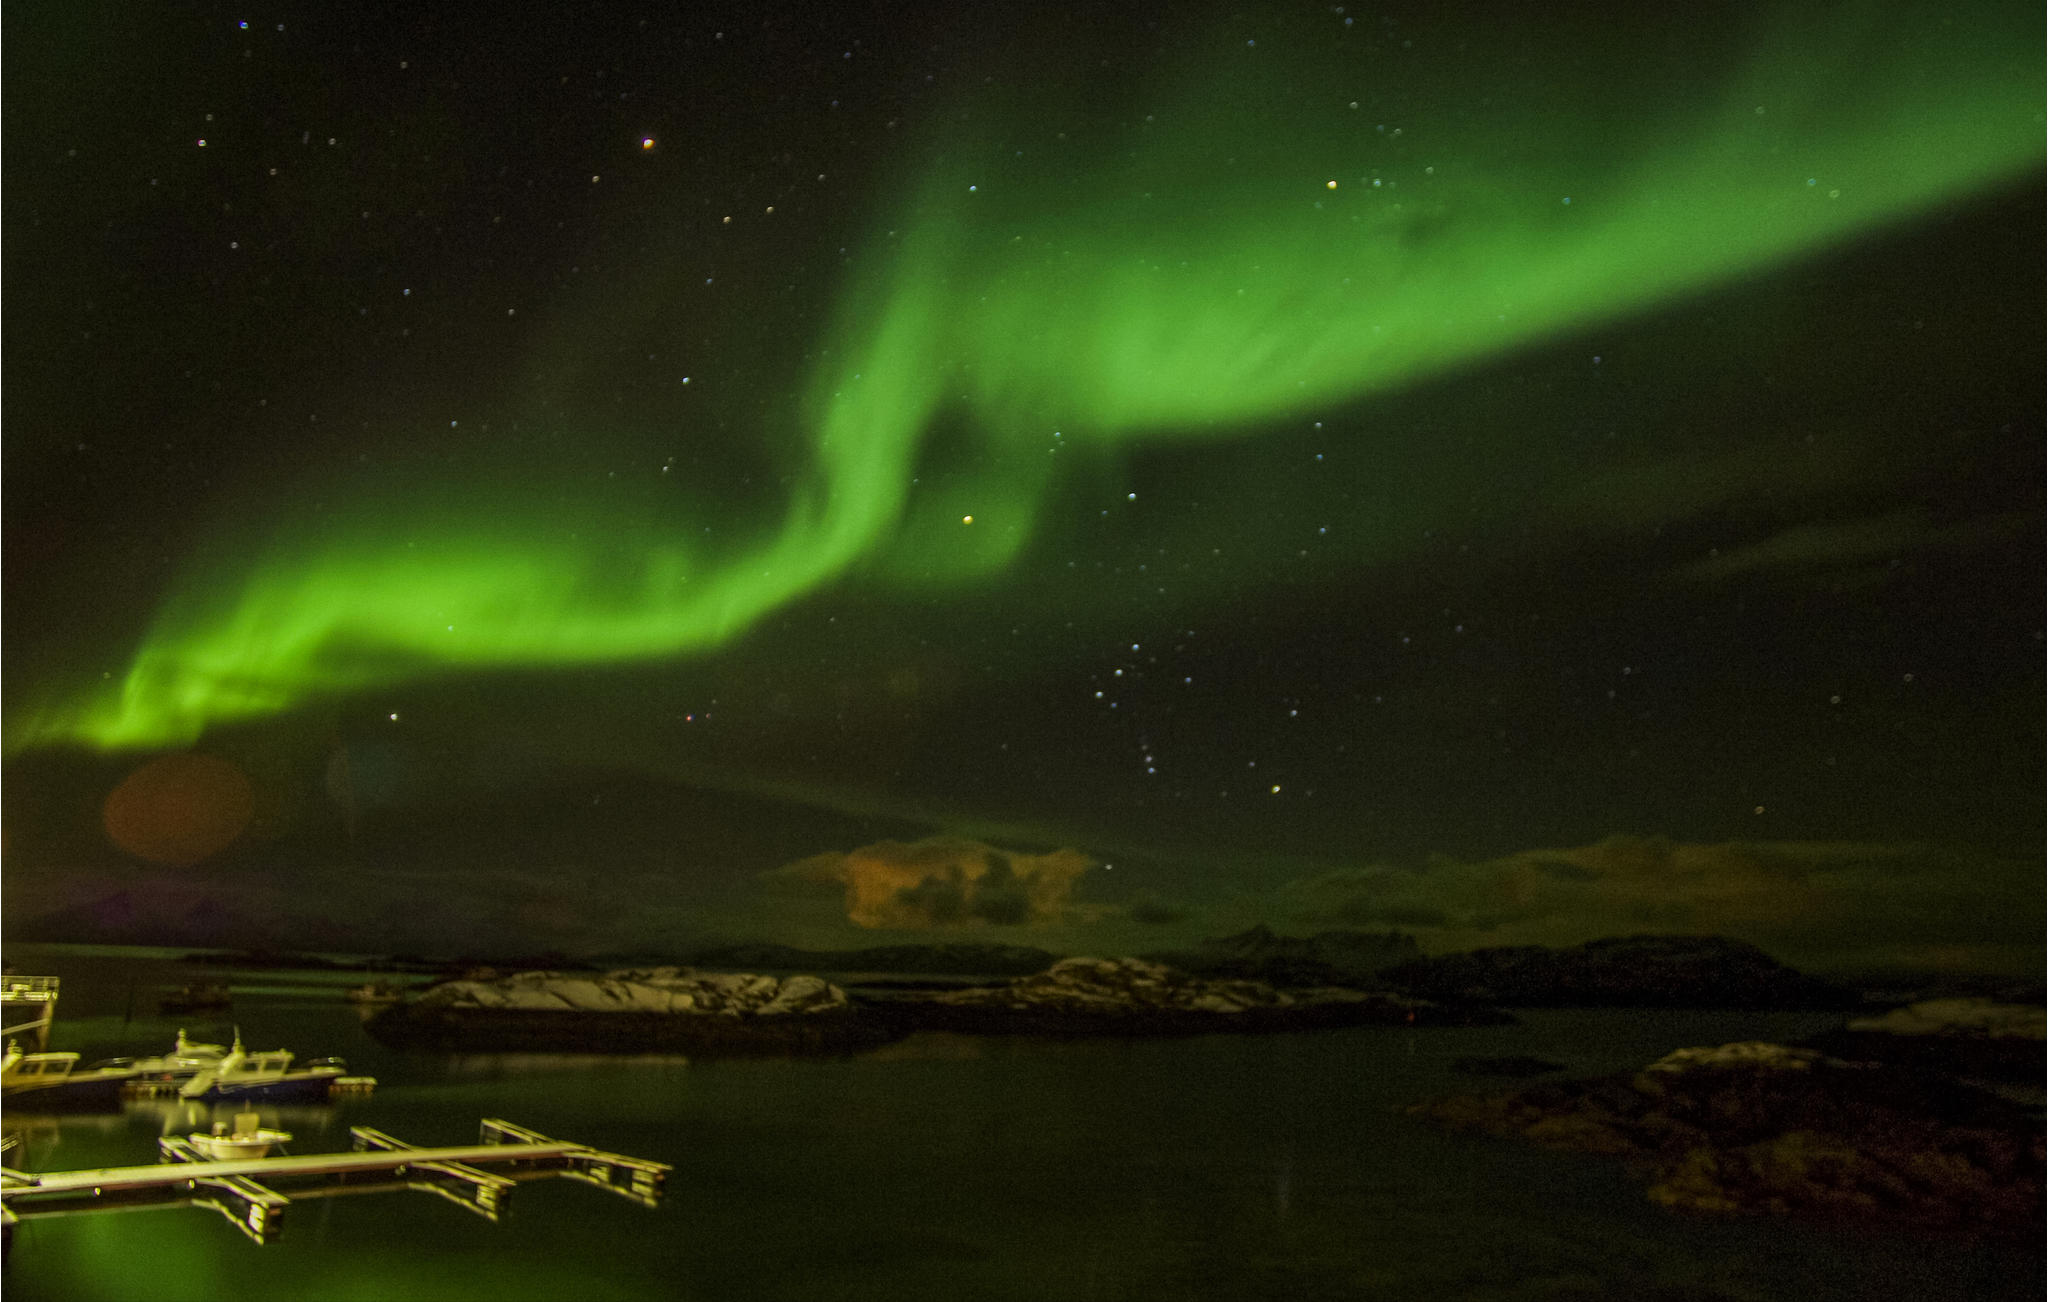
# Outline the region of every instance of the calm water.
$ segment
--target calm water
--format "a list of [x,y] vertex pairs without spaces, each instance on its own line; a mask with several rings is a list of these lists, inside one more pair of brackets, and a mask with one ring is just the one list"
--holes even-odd
[[[429,1194],[400,1193],[321,1199],[292,1206],[279,1241],[259,1248],[210,1210],[185,1208],[47,1219],[20,1224],[4,1284],[11,1301],[291,1299],[537,1299],[1290,1299],[2039,1298],[2043,1286],[2038,1253],[1951,1238],[1875,1236],[1762,1221],[1710,1222],[1661,1213],[1613,1162],[1443,1134],[1399,1115],[1400,1104],[1474,1083],[1449,1071],[1456,1056],[1532,1053],[1590,1072],[1637,1065],[1677,1045],[1803,1035],[1828,1023],[1823,1016],[1542,1012],[1513,1027],[1424,1030],[1369,1028],[1288,1036],[1075,1043],[927,1036],[848,1061],[685,1064],[676,1058],[410,1055],[377,1046],[337,990],[362,978],[234,973],[235,1013],[249,1046],[344,1057],[381,1081],[373,1097],[327,1109],[265,1109],[265,1121],[296,1132],[295,1153],[347,1148],[347,1126],[366,1123],[418,1144],[474,1143],[480,1117],[499,1116],[554,1136],[675,1165],[664,1204],[651,1211],[568,1179],[525,1184],[495,1226]],[[56,1046],[96,1055],[167,1049],[179,1023],[150,1013],[160,987],[208,975],[160,958],[10,946],[15,968],[64,978]],[[10,1161],[37,1171],[152,1162],[156,1135],[206,1121],[162,1104],[110,1118],[7,1119],[26,1141]],[[195,1037],[227,1039],[225,1021],[192,1024]]]

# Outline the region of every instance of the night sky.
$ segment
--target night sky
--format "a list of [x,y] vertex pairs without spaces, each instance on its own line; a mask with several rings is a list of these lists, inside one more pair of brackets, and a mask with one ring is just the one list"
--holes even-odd
[[2043,36],[2039,5],[1651,6],[888,6],[118,6],[11,4],[4,41],[5,922],[13,936],[119,915],[169,938],[204,937],[223,914],[276,943],[356,948],[658,950],[716,936],[830,944],[974,938],[1126,953],[1240,928],[1403,927],[1433,950],[1646,931],[1722,931],[1808,964],[2039,971],[2043,918]]

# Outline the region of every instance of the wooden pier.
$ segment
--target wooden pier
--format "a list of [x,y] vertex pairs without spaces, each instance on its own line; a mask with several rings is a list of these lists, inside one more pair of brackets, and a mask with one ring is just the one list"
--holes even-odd
[[162,1161],[155,1165],[30,1174],[0,1167],[0,1222],[10,1243],[15,1222],[39,1217],[175,1206],[205,1206],[217,1211],[259,1244],[275,1238],[288,1205],[304,1199],[411,1189],[435,1194],[496,1222],[513,1188],[522,1181],[560,1176],[593,1184],[647,1207],[658,1205],[670,1165],[603,1152],[574,1142],[556,1140],[500,1119],[482,1120],[478,1145],[420,1149],[369,1127],[350,1127],[354,1151],[206,1161],[186,1138],[165,1137],[158,1140]]

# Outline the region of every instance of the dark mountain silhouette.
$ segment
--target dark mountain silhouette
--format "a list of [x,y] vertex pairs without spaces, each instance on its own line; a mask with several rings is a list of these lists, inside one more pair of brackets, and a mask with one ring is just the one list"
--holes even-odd
[[1389,969],[1384,976],[1412,994],[1431,999],[1528,1006],[1792,1009],[1849,1007],[1858,1001],[1852,993],[1783,965],[1753,945],[1719,936],[1647,936],[1600,939],[1562,950],[1538,946],[1499,947],[1418,959]]
[[1331,930],[1300,938],[1278,935],[1262,924],[1230,936],[1202,941],[1194,949],[1150,954],[1146,958],[1194,975],[1262,981],[1277,986],[1310,986],[1337,985],[1383,987],[1389,984],[1378,975],[1386,968],[1421,957],[1415,938],[1398,932]]

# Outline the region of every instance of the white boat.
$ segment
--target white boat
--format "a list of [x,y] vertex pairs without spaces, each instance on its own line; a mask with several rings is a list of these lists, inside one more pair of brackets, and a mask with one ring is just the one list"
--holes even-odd
[[262,1127],[257,1112],[241,1112],[236,1115],[231,1129],[228,1122],[215,1121],[211,1132],[191,1132],[187,1138],[195,1150],[212,1160],[233,1160],[265,1157],[272,1148],[290,1141],[293,1137],[289,1132]]
[[48,1052],[24,1053],[16,1042],[9,1040],[0,1063],[0,1092],[10,1107],[51,1108],[79,1108],[114,1107],[118,1102],[122,1086],[135,1078],[132,1070],[122,1067],[79,1067],[80,1055],[74,1052]]
[[181,1029],[171,1054],[143,1059],[113,1058],[82,1066],[76,1052],[23,1052],[17,1042],[9,1039],[0,1069],[0,1092],[11,1104],[45,1108],[111,1108],[117,1106],[123,1092],[149,1088],[154,1083],[179,1081],[223,1060],[227,1053],[226,1047],[191,1042]]

